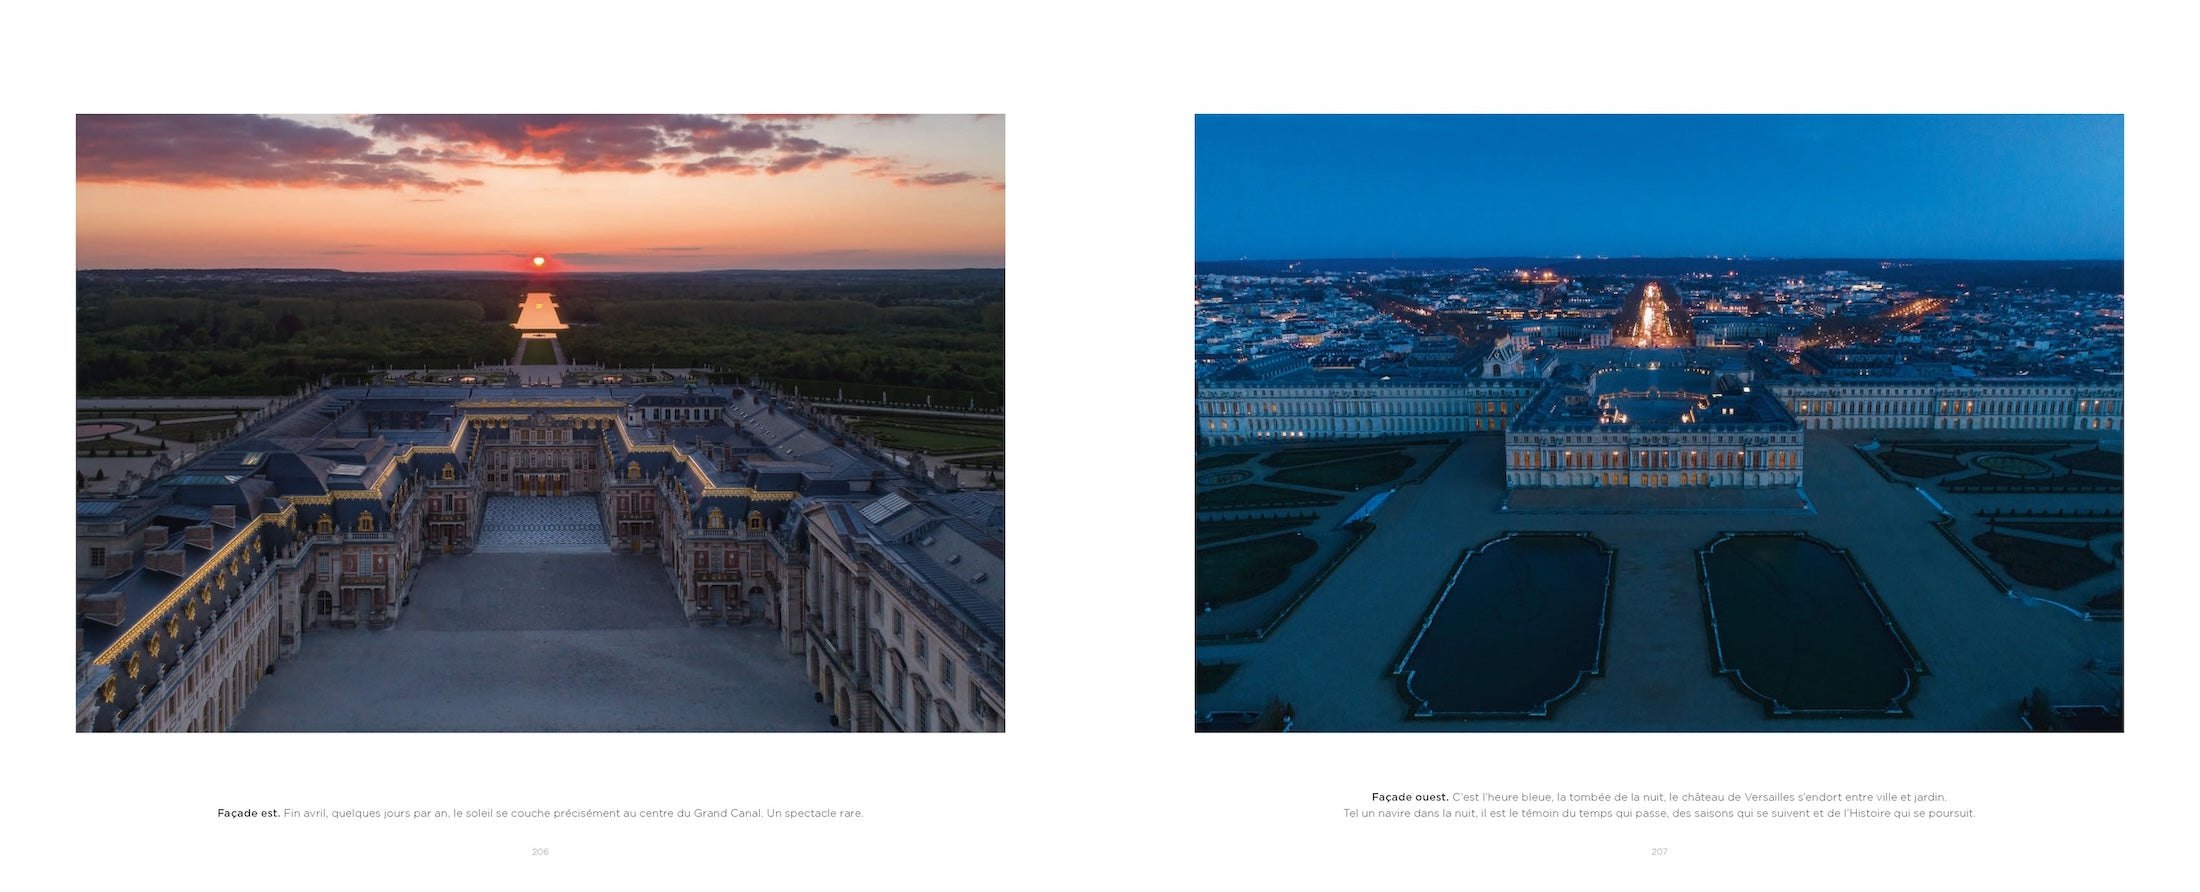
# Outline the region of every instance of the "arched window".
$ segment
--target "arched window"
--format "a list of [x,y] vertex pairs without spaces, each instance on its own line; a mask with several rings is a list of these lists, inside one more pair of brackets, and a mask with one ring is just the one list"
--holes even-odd
[[640,480],[642,475],[640,466],[638,461],[630,461],[626,470],[626,478],[630,480]]
[[362,532],[373,532],[375,528],[374,520],[370,512],[362,510],[358,516],[356,527],[357,531]]
[[722,511],[717,508],[712,508],[709,512],[707,523],[708,529],[722,530],[726,528],[726,520]]
[[747,529],[754,531],[760,531],[765,529],[765,522],[760,512],[752,510],[747,519]]
[[440,474],[441,479],[447,481],[455,479],[455,465],[451,464],[445,464],[442,468]]
[[333,533],[333,523],[332,518],[328,515],[324,514],[318,518],[316,526],[316,534],[327,535]]

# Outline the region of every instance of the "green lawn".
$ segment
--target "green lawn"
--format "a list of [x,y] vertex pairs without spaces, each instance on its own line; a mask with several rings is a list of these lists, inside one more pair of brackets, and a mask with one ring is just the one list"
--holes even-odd
[[1195,464],[1195,470],[1204,471],[1241,464],[1252,458],[1257,453],[1237,453],[1208,456],[1198,459]]
[[129,441],[110,438],[103,438],[95,440],[82,441],[77,444],[77,452],[81,456],[116,454],[121,455],[133,454],[141,452],[148,455],[162,451],[160,447]]
[[1198,522],[1195,526],[1195,544],[1204,544],[1298,528],[1311,523],[1311,518],[1282,518],[1278,519],[1265,519]]
[[928,406],[947,411],[997,411],[1003,408],[1001,394],[971,390],[876,384],[867,382],[841,382],[768,376],[767,380],[783,390],[817,402],[851,401],[876,402],[883,396],[887,402],[916,406]]
[[1004,422],[971,420],[884,416],[853,416],[850,423],[851,429],[877,437],[881,445],[891,448],[921,450],[934,454],[1002,449],[1005,443]]
[[1993,533],[1977,535],[1972,541],[2016,581],[2051,589],[2062,589],[2110,571],[2113,566],[2100,560],[2088,549]]
[[2075,441],[2006,441],[1984,440],[1975,441],[1961,440],[1948,441],[1926,440],[1906,441],[1887,441],[1883,444],[1892,448],[1904,448],[1953,456],[1970,452],[2005,452],[2036,455],[2050,453],[2076,445]]
[[1335,447],[1284,451],[1273,453],[1261,459],[1261,464],[1279,468],[1286,468],[1365,456],[1398,452],[1398,446],[1367,446],[1363,447]]
[[142,431],[143,435],[179,442],[193,442],[225,436],[232,431],[238,420],[232,417],[212,421],[178,422],[159,425]]
[[202,418],[215,415],[231,415],[240,410],[248,412],[260,410],[261,406],[245,406],[241,407],[219,407],[188,409],[159,409],[126,407],[111,409],[79,409],[76,416],[80,420],[109,418],[122,419],[138,419],[158,422],[189,418]]
[[2123,457],[2121,453],[2096,450],[2074,453],[2056,458],[2055,461],[2072,470],[2123,476]]
[[1195,692],[1201,694],[1212,693],[1220,688],[1235,672],[1240,664],[1226,662],[1211,665],[1198,663],[1195,674]]
[[1294,566],[1312,556],[1318,549],[1317,543],[1302,534],[1289,533],[1236,544],[1202,549],[1196,552],[1195,591],[1197,601],[1203,604],[1223,605],[1248,599],[1269,591],[1286,580]]
[[2002,528],[2023,530],[2078,540],[2089,540],[2098,536],[2123,532],[2123,524],[2120,520],[2077,521],[2025,520],[2019,521],[2005,520],[1997,521],[1997,525]]
[[1396,453],[1383,453],[1341,461],[1287,468],[1272,473],[1269,479],[1275,482],[1316,487],[1341,491],[1359,490],[1396,479],[1416,462],[1411,457]]
[[1313,505],[1332,505],[1340,501],[1337,497],[1257,484],[1243,484],[1199,493],[1195,498],[1196,510],[1222,510],[1226,509]]
[[1895,474],[1916,479],[1927,479],[1964,470],[1967,466],[1950,457],[1935,454],[1929,455],[1897,451],[1885,451],[1878,456],[1881,463]]

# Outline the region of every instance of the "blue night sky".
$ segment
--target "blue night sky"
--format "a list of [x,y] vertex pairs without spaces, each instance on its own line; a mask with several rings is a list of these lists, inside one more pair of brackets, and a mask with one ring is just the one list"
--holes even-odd
[[2121,116],[1974,115],[1954,116],[1202,116],[1196,123],[1197,256],[1199,260],[1465,256],[1605,256],[1898,257],[1985,259],[2120,259],[2123,254],[2123,122]]

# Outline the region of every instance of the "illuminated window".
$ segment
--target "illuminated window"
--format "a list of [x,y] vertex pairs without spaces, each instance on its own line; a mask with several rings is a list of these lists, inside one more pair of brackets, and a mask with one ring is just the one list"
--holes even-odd
[[726,521],[723,512],[717,508],[712,508],[709,512],[707,524],[709,529],[722,530],[726,528]]
[[358,517],[356,528],[358,532],[373,532],[375,527],[373,518],[369,512],[365,511],[361,511]]

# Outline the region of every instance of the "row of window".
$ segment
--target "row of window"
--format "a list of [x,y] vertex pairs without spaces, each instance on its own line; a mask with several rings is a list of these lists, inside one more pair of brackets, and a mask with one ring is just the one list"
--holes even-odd
[[1286,415],[1348,415],[1381,416],[1412,414],[1452,415],[1459,414],[1492,415],[1510,415],[1518,406],[1511,401],[1446,399],[1441,401],[1385,402],[1351,401],[1309,401],[1250,403],[1242,402],[1206,402],[1201,405],[1200,414],[1207,416]]
[[[873,656],[875,663],[882,666],[889,664],[888,653],[892,658],[890,662],[893,667],[892,702],[897,713],[905,710],[905,683],[912,680],[920,689],[924,688],[924,677],[920,675],[905,679],[899,649],[891,651],[875,650]],[[885,618],[890,614],[891,633],[895,641],[908,641],[911,636],[907,617],[898,605],[890,609],[885,606],[882,591],[874,586],[871,590],[871,607],[875,618]],[[937,676],[943,688],[950,692],[956,689],[957,670],[953,648],[943,648],[938,659]],[[931,666],[930,637],[922,629],[914,632],[913,652],[916,664],[921,667]],[[929,715],[920,702],[916,723],[917,731],[929,730]],[[973,676],[970,680],[970,696],[972,704],[982,704],[978,681]],[[954,724],[952,710],[945,713],[949,725]],[[940,707],[946,708],[946,700],[941,700]]]

